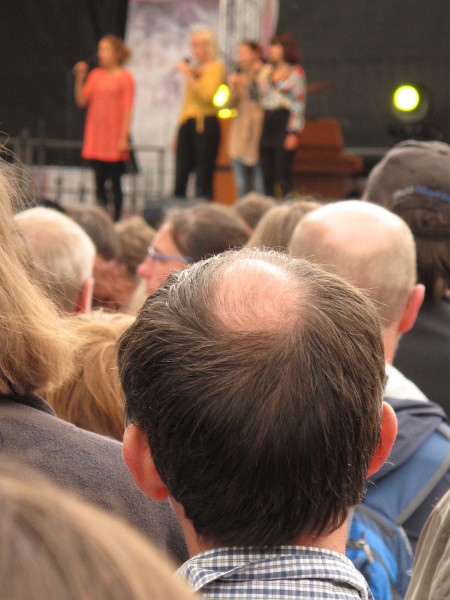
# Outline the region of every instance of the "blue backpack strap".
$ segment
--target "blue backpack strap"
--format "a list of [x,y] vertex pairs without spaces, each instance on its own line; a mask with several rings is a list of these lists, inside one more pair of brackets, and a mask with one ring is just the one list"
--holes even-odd
[[443,422],[420,447],[404,464],[370,486],[364,500],[365,504],[387,516],[399,525],[403,525],[411,516],[429,495],[450,468],[450,426]]
[[382,515],[366,506],[359,504],[350,514],[348,518],[346,555],[367,580],[375,600],[401,600],[404,596],[409,583],[412,564],[412,551],[406,535],[402,528]]

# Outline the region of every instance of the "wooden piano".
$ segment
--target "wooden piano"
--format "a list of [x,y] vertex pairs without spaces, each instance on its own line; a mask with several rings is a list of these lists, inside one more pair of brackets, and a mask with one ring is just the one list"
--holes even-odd
[[314,195],[327,199],[344,199],[354,186],[353,180],[363,169],[363,159],[359,156],[353,155],[345,152],[341,125],[337,119],[321,118],[312,120],[306,120],[305,126],[300,137],[300,144],[295,154],[293,170],[294,174],[294,190],[301,194]]

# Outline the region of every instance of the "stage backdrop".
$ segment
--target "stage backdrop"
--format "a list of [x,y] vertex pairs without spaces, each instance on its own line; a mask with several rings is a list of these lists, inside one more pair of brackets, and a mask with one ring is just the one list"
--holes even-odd
[[[111,32],[126,36],[136,53],[131,66],[138,82],[136,118],[133,129],[136,142],[167,143],[172,139],[181,93],[181,81],[171,68],[187,52],[189,31],[198,24],[214,26],[217,22],[218,0],[146,1],[129,3],[124,0],[15,0],[2,3],[0,26],[0,76],[2,83],[0,98],[0,131],[14,137],[26,128],[30,134],[67,139],[81,139],[84,113],[74,107],[72,67],[76,60],[93,58],[99,36]],[[328,80],[334,85],[330,90],[309,97],[307,117],[330,116],[341,119],[347,146],[390,146],[394,141],[386,131],[393,121],[390,112],[390,95],[395,85],[409,78],[428,87],[434,112],[432,121],[448,142],[450,137],[450,37],[448,0],[433,0],[432,4],[417,0],[379,0],[375,2],[320,0],[287,0],[279,3],[279,31],[291,31],[298,37],[303,54],[303,62],[310,82]]]
[[375,2],[323,0],[290,0],[280,2],[279,31],[290,31],[296,35],[301,47],[306,74],[310,82],[325,80],[331,81],[334,87],[325,93],[309,96],[307,111],[308,117],[327,116],[336,117],[342,122],[346,144],[352,146],[391,146],[395,141],[386,131],[393,121],[390,110],[391,93],[398,84],[408,81],[420,83],[429,89],[431,104],[434,111],[431,121],[448,142],[450,137],[450,3],[446,0],[434,0],[428,3],[421,0],[379,0]]
[[[130,0],[126,39],[133,52],[129,67],[135,77],[137,94],[133,120],[133,142],[138,145],[154,145],[168,148],[164,163],[165,193],[170,194],[172,185],[173,155],[170,149],[174,140],[180,107],[184,92],[183,77],[177,73],[175,66],[180,60],[191,55],[190,46],[190,35],[193,30],[205,27],[218,31],[218,0],[203,0],[176,2],[166,2],[146,0]],[[147,168],[150,156],[147,152],[137,152],[137,159],[142,171]]]

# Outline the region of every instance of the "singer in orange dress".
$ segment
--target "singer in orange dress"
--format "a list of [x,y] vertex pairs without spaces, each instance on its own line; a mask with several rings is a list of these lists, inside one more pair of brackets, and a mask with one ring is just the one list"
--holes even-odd
[[213,104],[213,98],[218,88],[225,80],[225,65],[217,59],[217,42],[213,33],[206,29],[193,32],[191,39],[192,52],[195,60],[193,65],[187,60],[181,61],[175,68],[185,76],[185,94],[180,116],[176,144],[176,159],[174,196],[181,198],[186,198],[186,190],[190,174],[195,173],[195,197],[211,200],[213,196],[213,179],[215,164],[220,142],[220,131],[216,108]]
[[[129,136],[134,94],[134,82],[131,73],[122,67],[130,55],[130,51],[121,39],[112,35],[107,35],[99,41],[98,54],[99,67],[87,74],[88,66],[84,61],[74,66],[75,82],[75,102],[80,108],[87,107],[82,157],[90,161],[95,172],[97,201],[106,208],[111,198],[114,208],[114,221],[119,220],[122,212],[123,196],[121,185],[121,177],[125,169],[125,164],[129,157]],[[110,183],[109,190],[107,184],[108,180]]]

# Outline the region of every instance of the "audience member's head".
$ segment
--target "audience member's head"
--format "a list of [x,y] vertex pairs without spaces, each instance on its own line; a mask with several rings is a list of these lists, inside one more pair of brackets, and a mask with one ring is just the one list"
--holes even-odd
[[112,220],[106,211],[100,207],[79,205],[68,209],[68,214],[83,227],[94,243],[97,252],[94,265],[94,286],[92,304],[93,308],[102,308],[112,311],[123,311],[127,309],[136,285],[135,279],[128,275],[128,269],[119,262],[122,255],[121,240]]
[[84,312],[90,309],[93,283],[93,273],[95,250],[93,243],[83,229],[70,218],[59,212],[49,208],[41,207],[28,209],[17,214],[15,218],[19,229],[24,238],[35,266],[35,274],[38,282],[60,310],[66,313]]
[[339,201],[326,205],[309,214],[299,223],[294,232],[289,247],[289,253],[293,256],[307,259],[342,277],[367,293],[373,301],[381,319],[385,332],[389,330],[396,336],[409,330],[414,323],[423,299],[423,286],[416,284],[415,250],[414,239],[410,230],[404,221],[384,208],[361,201]]
[[286,202],[271,209],[264,214],[256,227],[247,244],[248,248],[269,248],[284,252],[286,252],[290,239],[295,228],[299,221],[308,213],[320,207],[320,203],[312,201],[305,201],[300,200],[292,202]]
[[118,258],[118,262],[126,267],[129,274],[134,278],[137,276],[137,268],[147,256],[148,248],[151,244],[156,232],[153,228],[148,225],[142,217],[137,215],[123,220],[115,224],[115,229],[119,237],[121,251]]
[[367,474],[380,466],[390,448],[395,430],[395,419],[390,408],[383,405],[384,362],[380,323],[370,301],[359,290],[314,265],[273,251],[244,250],[219,255],[172,275],[164,286],[148,298],[134,325],[125,333],[119,344],[119,366],[126,402],[127,428],[124,439],[124,457],[139,486],[150,496],[161,500],[170,494],[185,531],[195,531],[191,554],[197,542],[205,549],[214,546],[266,546],[324,539],[342,525],[351,506],[361,501]]
[[364,198],[374,203],[384,206],[404,219],[412,230],[416,241],[418,281],[426,286],[425,296],[428,301],[437,302],[443,297],[450,286],[450,146],[440,142],[419,142],[410,140],[398,144],[388,152],[379,164],[375,166],[368,178]]
[[95,245],[97,255],[107,261],[119,258],[120,253],[120,239],[114,227],[113,221],[105,210],[97,206],[75,205],[67,208],[65,213],[69,216],[81,226],[89,236]]
[[55,306],[47,298],[44,291],[32,282],[29,273],[29,258],[13,217],[11,205],[13,201],[14,193],[6,176],[0,168],[0,340],[0,394],[26,394],[60,384],[68,375],[72,367],[73,340]]
[[264,214],[272,208],[278,205],[275,199],[255,192],[251,192],[241,198],[237,204],[233,208],[234,210],[247,224],[253,231]]
[[3,459],[0,471],[0,500],[2,508],[0,515],[0,566],[1,596],[10,600],[32,599],[37,600],[57,599],[62,600],[158,600],[186,600],[193,597],[187,588],[173,576],[173,569],[144,537],[120,519],[100,510],[55,486],[31,470],[23,470],[22,466],[6,463]]
[[151,294],[159,288],[166,280],[170,273],[184,268],[188,265],[230,249],[242,247],[248,241],[248,232],[245,224],[230,208],[213,204],[200,204],[188,209],[177,212],[168,217],[156,234],[154,238],[147,257],[139,267],[138,272],[142,279],[146,280],[147,292]]
[[126,329],[133,323],[134,318],[128,315],[117,313],[107,313],[100,311],[93,311],[88,314],[74,317],[72,321],[78,342],[75,349],[75,368],[70,378],[59,387],[45,394],[45,398],[54,408],[58,416],[81,428],[122,441],[124,425],[124,412],[121,387],[117,367],[117,342]]

